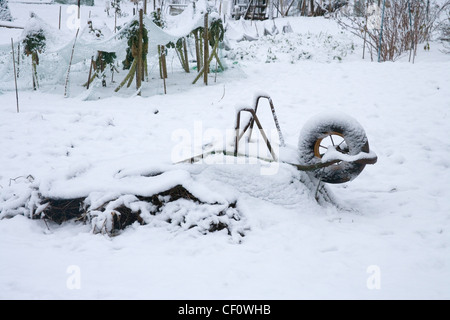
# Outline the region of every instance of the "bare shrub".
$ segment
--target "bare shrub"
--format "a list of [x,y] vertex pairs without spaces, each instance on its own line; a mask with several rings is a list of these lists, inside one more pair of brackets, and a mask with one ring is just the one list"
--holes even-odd
[[364,40],[364,46],[367,47],[373,59],[374,54],[379,54],[379,61],[395,61],[405,53],[409,51],[410,55],[415,56],[418,45],[425,43],[425,48],[429,50],[429,41],[436,26],[436,22],[441,13],[450,6],[450,1],[443,2],[419,0],[404,0],[386,1],[384,15],[382,15],[382,8],[378,5],[378,1],[372,1],[368,0],[365,4],[365,14],[361,17],[350,15],[344,12],[336,17],[337,22],[343,27]]
[[439,36],[439,40],[443,42],[444,46],[444,52],[448,54],[450,54],[450,8],[448,8],[446,15],[446,17],[438,24]]

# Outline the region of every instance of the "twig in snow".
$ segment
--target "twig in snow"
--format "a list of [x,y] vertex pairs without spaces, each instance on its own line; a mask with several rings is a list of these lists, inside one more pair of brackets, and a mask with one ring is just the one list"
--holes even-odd
[[217,102],[219,102],[224,98],[225,94],[225,84],[223,87],[223,94],[219,101]]

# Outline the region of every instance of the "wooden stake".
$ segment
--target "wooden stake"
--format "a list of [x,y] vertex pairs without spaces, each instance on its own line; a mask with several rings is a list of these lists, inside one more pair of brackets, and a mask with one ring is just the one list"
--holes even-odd
[[60,6],[59,9],[59,31],[61,28],[61,14],[62,6]]
[[114,10],[114,16],[115,20],[114,29],[114,33],[116,33],[117,27],[117,10]]
[[216,43],[212,51],[212,53],[209,57],[208,61],[206,63],[200,71],[194,80],[192,84],[194,84],[198,81],[202,74],[204,75],[207,70],[209,70],[204,67],[208,65],[208,69],[213,57],[215,57],[221,68],[223,69],[223,66],[220,61],[216,53],[218,46],[218,41],[216,41]]
[[72,49],[71,56],[68,69],[67,76],[66,75],[65,90],[64,97],[68,97],[69,81],[70,70],[72,62],[75,46],[77,38],[79,32],[79,28],[78,27],[76,34]]
[[[382,42],[383,32],[384,16],[385,12],[386,0],[384,0],[383,3],[382,14],[381,21],[380,34],[379,39],[378,56],[378,62],[381,62],[381,56]],[[380,4],[380,1],[379,2]]]
[[91,60],[89,72],[87,85],[87,89],[89,89],[90,84],[91,80],[91,77],[93,65],[94,61],[92,56],[91,59]]
[[199,39],[197,31],[195,31],[193,32],[195,41],[196,59],[197,67],[197,72],[200,72],[201,66],[201,61],[200,52],[201,48],[199,46]]
[[[16,103],[17,113],[19,113],[19,104],[18,95],[17,80],[16,69],[15,62],[14,47],[13,38],[11,38],[11,43],[12,51],[13,61],[14,75],[15,85],[16,99]],[[19,54],[20,56],[20,53]]]
[[140,97],[141,93],[140,89],[141,87],[143,74],[143,70],[142,66],[143,66],[142,60],[143,44],[142,45],[143,37],[143,11],[141,8],[139,11],[139,27],[138,48],[137,64],[136,69],[136,89],[139,90],[138,94]]
[[204,74],[204,84],[208,86],[208,82],[209,64],[208,62],[209,58],[209,44],[208,37],[209,39],[208,30],[208,13],[205,13],[204,20],[204,58],[204,62],[203,67],[204,71],[203,76]]
[[147,58],[145,58],[144,63],[144,69],[145,81],[148,82],[149,82],[148,71],[148,67]]
[[37,67],[38,56],[37,52],[32,52],[32,56],[31,54],[32,60],[32,76],[33,86],[33,90],[37,90],[38,86],[37,71]]
[[163,78],[162,63],[161,46],[162,45],[159,45],[157,46],[158,50],[158,54],[159,66],[160,76],[161,80]]
[[115,92],[117,92],[124,86],[127,81],[129,81],[129,84],[126,86],[129,87],[133,78],[136,68],[136,59],[134,59],[132,64],[130,68],[130,70],[127,75],[122,81],[119,85],[115,90]]
[[411,38],[410,50],[409,57],[409,62],[411,62],[411,57],[414,44],[413,36],[414,38],[412,27],[412,19],[411,10],[410,1],[408,1],[408,5],[409,19],[409,34]]
[[20,43],[18,43],[18,58],[17,73],[17,78],[19,78],[20,70]]
[[164,90],[164,94],[166,94],[167,93],[166,86],[167,70],[166,63],[165,46],[161,46],[161,54],[162,74]]
[[183,38],[183,46],[184,54],[185,66],[185,70],[188,74],[190,72],[189,67],[189,59],[188,55],[187,46],[186,41],[187,43],[187,38]]
[[[368,14],[368,10],[369,2],[367,2],[367,4],[365,14],[365,22],[364,37],[363,48],[363,52],[362,59],[366,58],[365,57],[365,53],[366,41],[367,32]],[[329,12],[331,12],[331,7],[331,3],[330,1],[330,6],[329,10],[330,10]]]
[[218,61],[216,60],[215,70],[215,74],[214,81],[216,84],[217,76],[217,71],[218,65]]

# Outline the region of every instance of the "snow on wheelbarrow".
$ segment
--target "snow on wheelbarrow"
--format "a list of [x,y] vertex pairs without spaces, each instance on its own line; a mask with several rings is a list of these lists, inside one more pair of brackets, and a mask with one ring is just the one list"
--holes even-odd
[[[337,184],[348,182],[356,178],[368,164],[376,164],[377,156],[369,147],[369,143],[365,132],[361,125],[352,117],[343,113],[331,113],[319,114],[310,119],[303,127],[300,133],[297,147],[286,145],[281,131],[273,102],[269,95],[260,93],[255,96],[253,107],[237,107],[235,130],[233,145],[223,148],[216,148],[182,161],[192,163],[196,162],[211,155],[220,154],[236,157],[255,157],[263,161],[284,163],[294,166],[299,170],[308,172],[308,174],[318,180],[318,184],[323,183]],[[258,106],[261,99],[268,100],[279,138],[278,155],[275,151],[265,132],[257,115]],[[271,156],[270,158],[239,152],[240,141],[247,132],[247,142],[251,143],[251,137],[255,124],[259,130],[266,146]],[[243,112],[250,115],[245,125],[241,128],[241,120]]]

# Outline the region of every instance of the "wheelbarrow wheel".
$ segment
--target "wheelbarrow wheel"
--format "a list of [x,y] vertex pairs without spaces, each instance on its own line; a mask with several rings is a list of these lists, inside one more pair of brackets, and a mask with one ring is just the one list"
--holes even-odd
[[[369,144],[364,130],[360,124],[353,118],[348,115],[341,113],[334,113],[332,114],[321,114],[314,117],[307,122],[303,128],[300,134],[298,146],[300,164],[308,166],[317,164],[322,162],[322,158],[329,148],[333,148],[337,151],[349,155],[356,155],[362,152],[369,152]],[[352,162],[341,161],[335,164],[312,171],[311,174],[316,178],[324,182],[335,184],[344,183],[353,180],[363,171],[365,164]]]

